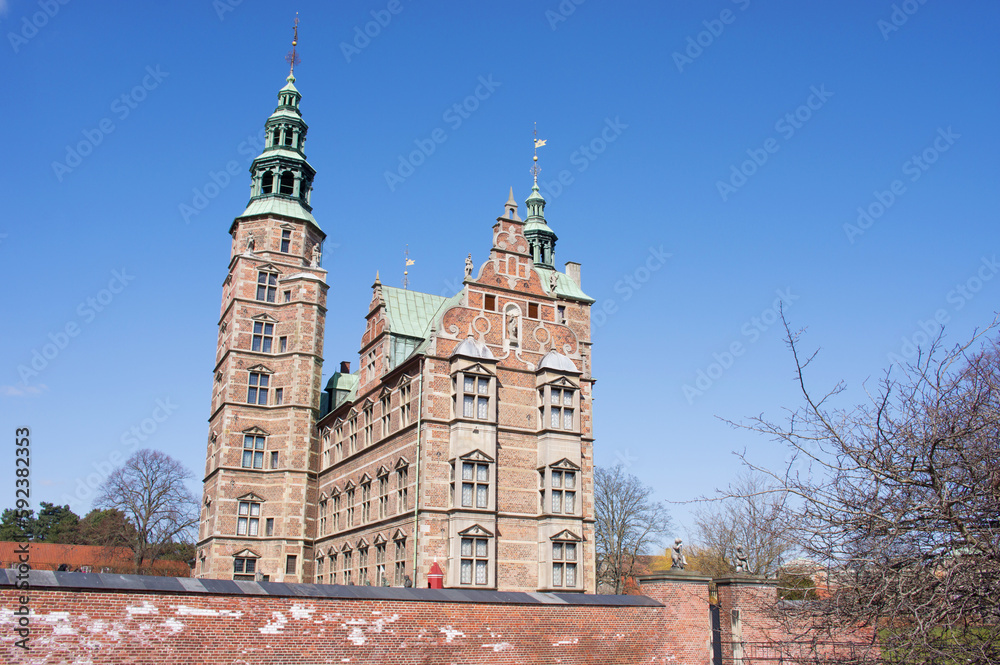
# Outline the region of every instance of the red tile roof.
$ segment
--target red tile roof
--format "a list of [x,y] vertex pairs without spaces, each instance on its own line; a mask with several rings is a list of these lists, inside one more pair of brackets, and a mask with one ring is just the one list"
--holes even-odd
[[[85,566],[89,566],[92,572],[134,573],[131,551],[123,547],[108,547],[85,545],[72,545],[29,542],[28,562],[32,569],[41,570],[56,570],[61,564],[66,564],[70,571],[76,571]],[[153,564],[151,573],[156,574],[183,577],[189,577],[191,570],[185,562],[177,561],[158,560]],[[19,560],[18,550],[24,545],[18,542],[0,541],[0,567],[7,568],[17,564]]]

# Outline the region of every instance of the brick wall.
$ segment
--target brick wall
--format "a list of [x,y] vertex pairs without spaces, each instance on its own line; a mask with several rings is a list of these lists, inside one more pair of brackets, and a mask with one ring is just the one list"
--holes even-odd
[[154,578],[31,572],[30,653],[14,646],[19,592],[8,586],[14,578],[0,575],[0,663],[188,663],[256,665],[270,663],[602,663],[666,663],[703,665],[707,660],[675,656],[675,644],[665,642],[667,609],[649,598],[413,589],[391,589],[198,580],[159,578],[161,591],[144,588]]

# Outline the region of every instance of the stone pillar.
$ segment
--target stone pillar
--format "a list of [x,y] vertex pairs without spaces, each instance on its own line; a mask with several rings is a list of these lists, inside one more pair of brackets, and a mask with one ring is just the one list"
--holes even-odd
[[660,602],[665,606],[665,617],[662,629],[663,653],[672,657],[674,665],[709,665],[711,658],[711,629],[709,599],[709,589],[710,577],[684,573],[673,572],[638,577],[642,594]]
[[774,639],[774,625],[767,612],[774,604],[777,598],[776,588],[777,580],[748,575],[715,579],[720,610],[720,633],[723,663],[735,665],[743,665],[745,657],[753,654],[746,654],[746,645],[751,644],[761,645]]

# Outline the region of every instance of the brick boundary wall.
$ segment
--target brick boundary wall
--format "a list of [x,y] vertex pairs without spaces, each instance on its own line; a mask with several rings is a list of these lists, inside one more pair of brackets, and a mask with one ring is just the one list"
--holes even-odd
[[26,592],[13,588],[15,571],[0,571],[0,663],[195,663],[235,665],[261,665],[271,663],[599,663],[603,664],[662,663],[705,665],[708,656],[690,659],[688,646],[678,644],[667,624],[677,613],[649,597],[390,588],[243,582],[219,580],[32,571],[29,578],[30,652],[15,647],[18,597]]

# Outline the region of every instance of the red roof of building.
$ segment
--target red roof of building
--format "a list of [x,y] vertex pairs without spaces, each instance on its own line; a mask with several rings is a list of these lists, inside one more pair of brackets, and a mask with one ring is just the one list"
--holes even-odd
[[[64,563],[71,572],[89,568],[86,572],[95,572],[134,573],[134,566],[131,552],[128,548],[85,545],[73,545],[29,542],[28,547],[28,563],[33,570],[56,570]],[[159,560],[153,563],[152,569],[142,572],[155,574],[182,577],[190,577],[190,567],[185,562],[170,560]],[[0,541],[0,567],[8,568],[19,563],[19,555],[24,543],[5,541]]]

